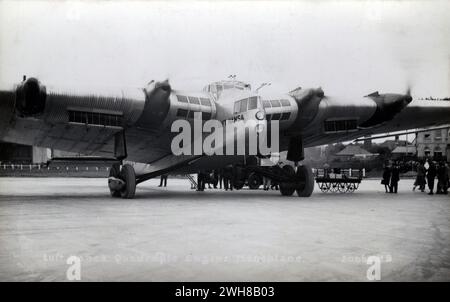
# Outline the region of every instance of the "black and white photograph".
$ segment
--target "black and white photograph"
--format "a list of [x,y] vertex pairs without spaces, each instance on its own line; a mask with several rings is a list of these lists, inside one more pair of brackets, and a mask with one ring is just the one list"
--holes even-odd
[[450,17],[450,1],[181,1],[0,1],[0,282],[154,282],[173,283],[166,297],[277,297],[277,282],[450,282]]

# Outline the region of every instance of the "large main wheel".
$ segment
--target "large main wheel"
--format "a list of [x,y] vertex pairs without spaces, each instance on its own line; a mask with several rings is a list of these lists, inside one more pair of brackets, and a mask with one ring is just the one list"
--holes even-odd
[[134,197],[136,188],[136,178],[134,169],[131,165],[127,164],[123,165],[122,170],[120,173],[121,179],[125,182],[125,186],[124,187],[121,191],[120,193],[122,197],[123,198],[130,199]]
[[262,183],[261,177],[257,174],[254,172],[253,172],[249,174],[248,179],[248,185],[250,189],[255,190],[259,189]]
[[[295,183],[293,182],[280,182],[280,191],[283,196],[292,196],[295,191]],[[288,165],[283,166],[283,168],[286,175],[292,176],[292,179],[296,178],[295,177],[295,171],[293,167]]]
[[314,188],[314,176],[311,168],[307,165],[302,165],[297,168],[297,177],[300,181],[301,183],[300,187],[296,190],[299,197],[308,197],[312,195]]
[[[113,164],[109,172],[109,177],[120,178],[120,168],[119,164]],[[110,180],[108,180],[108,184],[111,196],[114,197],[120,197],[121,195],[120,191],[116,189],[111,186]]]

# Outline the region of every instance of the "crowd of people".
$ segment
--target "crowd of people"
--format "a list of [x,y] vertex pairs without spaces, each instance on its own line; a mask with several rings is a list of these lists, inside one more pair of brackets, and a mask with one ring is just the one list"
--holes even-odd
[[[197,191],[203,191],[206,189],[221,189],[233,191],[234,188],[237,184],[235,178],[236,173],[234,165],[229,165],[221,169],[204,171],[198,171],[197,176],[196,187]],[[262,177],[262,184],[264,190],[279,190],[279,186],[277,182],[267,177]],[[167,187],[167,174],[163,174],[160,178],[160,182],[159,187]]]
[[204,191],[207,184],[209,189],[216,188],[228,190],[233,190],[233,185],[234,171],[232,165],[229,165],[222,169],[207,171],[199,171],[197,175],[197,191]]
[[[427,184],[428,186],[428,195],[441,194],[448,194],[448,190],[450,186],[449,180],[450,178],[450,171],[449,164],[444,161],[437,162],[432,160],[428,160],[416,162],[416,169],[417,173],[413,188],[413,192],[418,187],[421,192],[425,192]],[[385,164],[381,183],[385,186],[386,193],[398,193],[398,183],[400,180],[400,162],[397,161],[393,162],[390,161]]]
[[[428,186],[428,195],[441,194],[447,194],[450,187],[450,168],[448,163],[444,161],[437,162],[432,160],[427,160],[416,162],[416,169],[417,173],[413,188],[413,192],[418,188],[421,192],[425,192]],[[199,171],[197,175],[197,191],[204,191],[206,186],[210,189],[225,189],[225,191],[232,190],[236,184],[234,179],[235,171],[233,165],[229,165],[222,169],[206,171]],[[385,188],[385,192],[394,194],[398,193],[398,184],[400,180],[401,161],[387,161],[384,167],[381,183]],[[279,190],[278,183],[269,178],[263,176],[263,190]],[[167,174],[162,174],[159,187],[166,187],[167,183]]]
[[398,193],[398,183],[400,180],[400,165],[398,161],[394,162],[389,162],[385,165],[384,169],[381,183],[385,186],[385,192],[388,193]]

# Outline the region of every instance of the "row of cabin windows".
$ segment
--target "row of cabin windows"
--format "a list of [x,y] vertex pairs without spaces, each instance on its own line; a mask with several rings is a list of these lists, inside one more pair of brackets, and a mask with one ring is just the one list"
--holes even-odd
[[268,114],[266,115],[266,119],[267,121],[276,120],[289,120],[291,113],[289,112],[286,112],[282,113],[277,113],[270,115],[272,114]]
[[84,124],[97,125],[109,126],[122,127],[123,125],[123,116],[121,115],[106,114],[102,113],[94,112],[70,111],[68,111],[69,118],[69,122],[80,123]]
[[[194,119],[194,113],[200,111],[195,111],[183,109],[179,108],[176,115],[177,117],[184,118]],[[202,113],[202,119],[205,120],[209,120],[211,117],[211,113],[209,112],[199,112]]]
[[210,99],[206,98],[201,98],[197,97],[187,96],[177,95],[178,102],[187,103],[199,105],[207,106],[211,107],[211,104]]
[[356,130],[357,128],[357,120],[335,120],[331,121],[325,121],[324,124],[324,128],[325,132],[334,132],[343,131]]
[[243,99],[236,102],[235,101],[234,108],[234,113],[238,113],[245,112],[249,110],[257,109],[258,99],[257,97],[251,97],[249,98]]
[[289,107],[290,105],[290,104],[289,100],[285,99],[280,99],[282,100],[264,100],[263,102],[263,106],[264,108],[277,107]]

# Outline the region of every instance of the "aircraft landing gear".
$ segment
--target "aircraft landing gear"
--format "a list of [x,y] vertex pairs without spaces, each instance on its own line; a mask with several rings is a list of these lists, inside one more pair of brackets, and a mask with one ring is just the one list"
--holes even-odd
[[[282,181],[284,182],[280,182],[279,186],[280,192],[283,196],[292,196],[295,191],[296,186],[296,182],[292,182]],[[282,168],[286,176],[290,177],[290,178],[295,180],[295,173],[296,175],[294,168],[291,166],[287,165]]]
[[299,186],[296,190],[298,196],[301,197],[309,197],[312,195],[314,188],[314,176],[311,168],[307,165],[302,165],[304,166],[299,166],[296,173],[297,177],[300,181],[299,182]]
[[121,170],[119,164],[115,164],[111,167],[108,180],[108,184],[110,191],[112,197],[121,197],[125,199],[130,199],[134,197],[136,188],[136,178],[134,169],[131,165],[127,164],[123,165]]
[[296,173],[295,170],[292,166],[287,165],[283,167],[284,176],[286,176],[293,180],[291,181],[284,181],[280,182],[280,193],[284,196],[291,196],[296,190],[298,197],[308,197],[312,195],[314,188],[314,176],[310,167],[306,165],[296,167],[298,168]]

